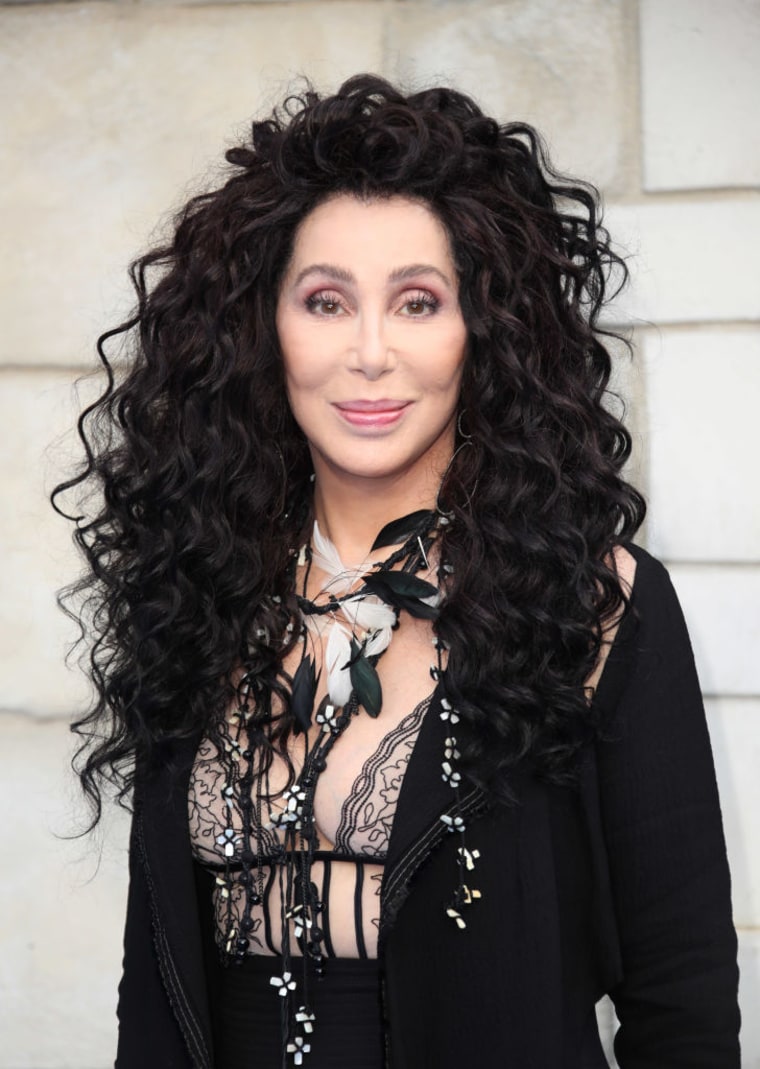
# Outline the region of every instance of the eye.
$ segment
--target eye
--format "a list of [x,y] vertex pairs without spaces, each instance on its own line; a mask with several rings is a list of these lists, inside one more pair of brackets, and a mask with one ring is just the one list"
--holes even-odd
[[343,305],[338,294],[328,291],[319,291],[306,298],[305,302],[307,310],[317,315],[321,315],[327,317],[335,317],[341,315],[344,311]]
[[439,307],[440,303],[436,297],[427,291],[418,291],[404,295],[400,310],[407,316],[413,318],[419,318],[431,315],[435,313]]

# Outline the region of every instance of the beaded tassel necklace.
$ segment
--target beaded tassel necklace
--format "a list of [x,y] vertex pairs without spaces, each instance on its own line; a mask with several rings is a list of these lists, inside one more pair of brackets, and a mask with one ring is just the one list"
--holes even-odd
[[[402,543],[385,561],[357,569],[345,569],[332,544],[324,538],[315,522],[311,542],[302,548],[295,563],[305,566],[302,593],[296,597],[301,619],[302,658],[290,687],[294,736],[304,734],[304,756],[301,770],[276,797],[270,794],[268,772],[257,770],[271,720],[270,697],[247,675],[239,687],[240,700],[224,742],[225,783],[222,788],[228,823],[216,841],[224,848],[226,867],[217,879],[218,892],[226,909],[224,952],[228,962],[243,962],[249,951],[253,908],[265,902],[263,865],[274,866],[280,895],[282,937],[279,974],[270,978],[274,994],[279,996],[282,1029],[283,1065],[301,1066],[309,1052],[316,1023],[309,997],[310,975],[320,978],[325,972],[324,936],[320,916],[326,908],[312,879],[312,865],[320,842],[314,816],[315,791],[332,749],[362,707],[373,718],[382,710],[382,691],[375,665],[388,645],[402,611],[436,624],[440,589],[415,575],[429,565],[429,555],[439,529],[450,521],[442,512],[418,511],[385,526],[369,552]],[[458,884],[445,913],[462,929],[466,927],[463,910],[481,895],[466,883],[479,852],[467,850],[460,801],[461,774],[456,768],[460,755],[454,730],[460,716],[445,695],[444,642],[434,633],[435,663],[430,666],[431,678],[441,690],[440,715],[448,728],[441,768],[442,778],[454,791],[453,813],[440,817],[447,830],[462,837],[457,852]],[[315,709],[318,675],[307,647],[309,638],[320,638],[329,629],[324,658],[328,671],[328,691]],[[331,576],[320,604],[306,597],[308,578],[314,560]],[[301,977],[295,979],[290,930],[301,952]],[[259,829],[266,829],[275,840],[265,861]],[[440,585],[452,570],[442,561],[437,568]],[[243,819],[239,832],[233,825],[234,801]],[[236,915],[232,899],[242,896],[242,911]],[[319,729],[310,745],[308,732],[314,724]],[[277,797],[282,807],[265,810]]]

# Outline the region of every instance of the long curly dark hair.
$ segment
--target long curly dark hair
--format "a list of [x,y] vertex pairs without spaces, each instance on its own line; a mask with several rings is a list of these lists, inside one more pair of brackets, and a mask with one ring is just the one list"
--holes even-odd
[[[97,348],[109,379],[104,393],[79,419],[87,462],[79,474],[53,491],[54,504],[70,492],[97,505],[77,521],[75,538],[89,565],[85,577],[62,593],[62,602],[80,621],[96,695],[92,709],[72,726],[83,738],[76,766],[98,822],[104,777],[126,798],[138,766],[167,757],[165,743],[196,735],[231,702],[235,667],[248,668],[262,694],[280,694],[288,721],[288,685],[281,671],[287,625],[296,614],[290,564],[310,508],[310,453],[288,407],[274,318],[278,291],[300,221],[327,196],[347,192],[365,198],[399,195],[426,203],[448,231],[459,279],[461,305],[469,336],[461,399],[471,446],[457,451],[438,496],[454,517],[441,536],[441,556],[454,567],[436,628],[450,648],[446,692],[456,701],[467,735],[461,763],[471,779],[498,795],[517,761],[557,783],[571,780],[579,749],[595,730],[595,715],[583,686],[599,655],[603,621],[623,604],[612,548],[634,534],[644,518],[644,500],[620,475],[631,448],[630,435],[605,404],[612,363],[598,317],[612,285],[627,275],[601,224],[594,188],[555,173],[537,132],[523,123],[498,124],[465,95],[443,87],[406,95],[379,77],[361,74],[324,99],[311,90],[289,98],[269,119],[253,123],[251,142],[226,152],[231,172],[221,187],[194,197],[179,213],[169,242],[139,258],[130,270],[138,301],[132,318],[101,337]],[[115,338],[124,359],[112,364],[106,352]]]

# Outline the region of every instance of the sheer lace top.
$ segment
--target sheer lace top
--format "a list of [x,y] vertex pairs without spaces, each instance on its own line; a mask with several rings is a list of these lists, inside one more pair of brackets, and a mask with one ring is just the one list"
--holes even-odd
[[[341,760],[341,745],[351,734],[351,726],[332,752],[315,788],[315,810],[319,843],[311,873],[323,905],[321,916],[325,953],[329,957],[376,957],[380,885],[399,792],[419,730],[431,700],[429,695],[391,729],[365,761],[347,796],[337,800],[330,765]],[[282,831],[271,821],[271,814],[283,811],[286,804],[280,792],[255,807],[254,843],[243,844],[240,804],[235,791],[225,790],[224,758],[220,759],[218,744],[206,738],[199,747],[189,786],[189,819],[193,856],[202,866],[215,873],[214,908],[218,941],[224,951],[224,933],[232,928],[246,930],[250,954],[279,955],[282,944],[283,866],[276,863],[283,856]],[[261,902],[247,905],[239,877],[245,853],[254,869]],[[296,921],[290,920],[292,953],[298,953]],[[320,813],[331,815],[329,827],[327,817],[320,826]],[[226,749],[230,740],[222,735],[222,743]]]

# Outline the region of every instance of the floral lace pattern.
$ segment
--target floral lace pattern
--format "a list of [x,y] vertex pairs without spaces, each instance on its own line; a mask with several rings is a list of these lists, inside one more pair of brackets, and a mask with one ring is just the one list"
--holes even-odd
[[[191,777],[188,801],[190,835],[194,859],[216,874],[214,901],[217,937],[221,951],[231,923],[236,930],[245,930],[249,943],[248,953],[278,955],[282,937],[282,907],[281,866],[272,863],[282,856],[282,829],[270,820],[270,799],[264,798],[253,829],[255,842],[244,844],[238,782],[229,788],[229,763],[235,759],[235,745],[225,726],[219,743],[205,737],[199,748]],[[334,846],[315,855],[312,876],[325,907],[322,919],[326,957],[376,957],[382,871],[402,781],[431,696],[427,696],[391,730],[365,762],[342,806]],[[263,888],[261,901],[248,906],[240,875],[245,860],[252,867],[260,867],[259,875]],[[295,943],[299,934],[297,917],[289,918]],[[287,794],[297,797],[298,780]],[[276,805],[288,804],[284,796],[278,797]]]
[[431,702],[429,696],[403,719],[397,727],[387,734],[376,751],[365,763],[351,793],[342,806],[340,821],[335,839],[335,850],[342,853],[379,858],[385,858],[398,799],[403,779],[418,734],[423,715]]

